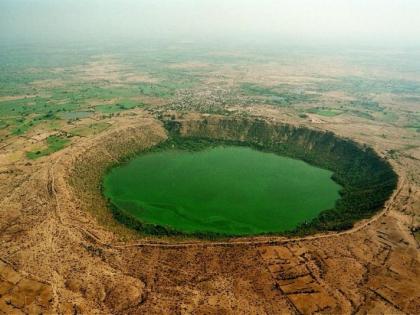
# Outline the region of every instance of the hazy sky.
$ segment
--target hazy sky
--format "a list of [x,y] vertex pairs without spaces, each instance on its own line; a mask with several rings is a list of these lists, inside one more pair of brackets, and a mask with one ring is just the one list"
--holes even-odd
[[0,0],[0,39],[14,38],[21,39],[49,39],[53,38],[74,39],[98,38],[103,39],[111,37],[129,38],[150,37],[172,37],[186,40],[190,39],[220,37],[239,37],[249,38],[263,36],[300,41],[338,40],[347,41],[379,42],[411,44],[420,43],[420,0]]

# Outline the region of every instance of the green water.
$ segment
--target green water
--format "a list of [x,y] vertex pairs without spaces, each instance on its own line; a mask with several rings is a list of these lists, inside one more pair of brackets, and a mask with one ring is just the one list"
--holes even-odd
[[313,219],[323,210],[332,208],[339,197],[340,186],[331,179],[332,172],[312,166],[302,161],[284,157],[271,153],[266,153],[245,147],[233,146],[221,146],[195,152],[172,149],[140,155],[126,164],[112,169],[104,178],[104,194],[121,210],[128,213],[144,222],[166,226],[183,233],[218,233],[230,235],[247,235],[290,230],[300,223]]

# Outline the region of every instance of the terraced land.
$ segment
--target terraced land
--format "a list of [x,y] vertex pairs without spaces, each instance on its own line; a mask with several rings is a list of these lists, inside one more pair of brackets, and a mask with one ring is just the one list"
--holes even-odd
[[[77,54],[69,47],[48,48],[29,46],[23,50],[4,46],[0,54],[0,313],[104,313],[127,314],[197,313],[218,314],[420,314],[420,262],[418,237],[420,224],[420,144],[419,129],[420,69],[416,58],[384,53],[344,51],[340,53],[326,51],[318,56],[309,51],[236,49],[234,55],[231,50],[204,45],[192,50],[187,42],[174,45],[111,45],[102,49],[89,47],[79,48]],[[366,205],[371,192],[387,186],[380,180],[375,187],[363,187],[363,175],[350,177],[357,185],[348,190],[348,196],[360,195],[361,204],[350,209],[358,218],[341,216],[344,212],[329,212],[329,225],[321,220],[314,225],[304,225],[294,236],[274,235],[212,239],[181,235],[149,235],[120,223],[109,207],[99,187],[105,171],[131,156],[165,142],[172,132],[246,140],[239,135],[256,135],[254,145],[264,144],[271,134],[254,126],[270,126],[284,136],[276,145],[292,140],[312,148],[313,135],[320,133],[354,143],[389,164],[398,178],[389,194]],[[333,152],[338,148],[326,141],[323,147]],[[364,167],[363,160],[357,160],[351,167]],[[302,129],[314,131],[309,133],[292,133]],[[232,122],[251,122],[234,124],[235,128],[226,128]]]

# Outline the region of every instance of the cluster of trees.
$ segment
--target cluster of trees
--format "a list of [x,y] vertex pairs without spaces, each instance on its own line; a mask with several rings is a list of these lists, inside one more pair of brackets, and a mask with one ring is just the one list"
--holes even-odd
[[[286,235],[307,235],[322,231],[338,231],[351,228],[356,221],[369,217],[384,206],[385,202],[391,195],[397,185],[398,177],[388,162],[377,155],[371,148],[357,144],[351,140],[339,138],[330,132],[321,132],[301,127],[295,127],[283,125],[268,128],[264,121],[254,121],[251,127],[238,126],[238,130],[245,133],[247,141],[220,140],[198,135],[189,138],[179,137],[180,123],[174,120],[169,120],[165,125],[170,132],[170,139],[150,150],[160,150],[174,147],[185,150],[202,150],[209,147],[221,145],[241,145],[250,146],[260,150],[273,152],[282,155],[303,160],[313,165],[333,171],[333,179],[343,187],[340,193],[341,197],[336,203],[334,208],[323,211],[312,221],[302,223],[293,230],[285,232]],[[115,218],[120,222],[144,233],[159,235],[180,235],[180,233],[168,227],[146,224],[133,217],[116,207],[111,205]],[[209,233],[194,236],[209,238],[217,238],[229,236]]]
[[356,221],[369,217],[384,206],[386,201],[397,186],[398,178],[388,161],[380,158],[371,148],[360,145],[348,139],[341,139],[329,132],[320,132],[302,128],[295,128],[289,131],[287,138],[278,143],[267,144],[271,150],[280,154],[303,160],[313,165],[333,171],[333,180],[343,187],[340,193],[341,197],[336,203],[334,208],[323,211],[313,221],[303,223],[295,229],[286,234],[299,235],[312,234],[319,231],[338,231],[351,228]]

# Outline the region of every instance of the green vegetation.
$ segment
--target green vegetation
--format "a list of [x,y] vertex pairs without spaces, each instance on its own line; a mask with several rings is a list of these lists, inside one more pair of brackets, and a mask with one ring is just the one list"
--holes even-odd
[[358,110],[350,110],[349,109],[348,114],[358,117],[363,118],[369,120],[375,120],[375,117],[371,114],[369,112]]
[[69,131],[72,135],[85,137],[91,135],[97,134],[109,128],[110,124],[108,123],[102,122],[98,122],[100,123],[91,124],[73,129]]
[[[396,187],[398,178],[388,162],[378,157],[371,148],[360,146],[350,140],[337,138],[333,133],[327,132],[323,133],[303,128],[291,128],[286,126],[272,130],[263,121],[256,121],[251,124],[246,134],[247,142],[239,142],[243,145],[253,146],[259,149],[302,160],[314,165],[333,172],[333,179],[344,188],[340,191],[341,197],[333,208],[321,212],[318,217],[309,222],[303,223],[287,233],[291,235],[303,235],[315,233],[319,231],[340,230],[350,228],[358,220],[369,217],[382,207]],[[167,121],[166,126],[177,140],[179,124],[175,121]],[[286,132],[289,137],[278,142],[273,137],[272,132],[281,134]],[[245,131],[245,127],[241,125],[233,125],[228,128]],[[175,142],[184,142],[183,138]]]
[[[164,104],[166,109],[185,111],[191,110],[210,113],[229,113],[229,106],[264,104],[293,108],[303,114],[308,103],[314,104],[316,114],[332,117],[341,113],[388,123],[406,125],[415,133],[419,128],[410,120],[413,112],[396,113],[388,104],[379,104],[378,100],[387,100],[379,94],[389,94],[391,99],[404,101],[410,107],[420,98],[420,84],[416,81],[358,76],[326,76],[322,74],[302,73],[300,85],[279,83],[278,78],[274,78],[273,83],[243,82],[242,74],[249,66],[257,77],[265,74],[266,65],[272,64],[273,68],[296,64],[292,52],[282,53],[258,49],[249,49],[234,54],[230,51],[204,45],[192,50],[190,46],[181,44],[163,48],[157,42],[155,47],[148,45],[109,46],[100,49],[87,45],[63,47],[47,47],[40,45],[29,45],[24,49],[6,45],[0,52],[0,118],[7,124],[1,124],[3,139],[29,133],[39,125],[38,120],[50,120],[63,127],[75,120],[82,120],[92,115],[99,119],[138,107],[153,110],[156,104]],[[325,102],[321,94],[326,91],[340,91],[355,99],[350,101],[340,100],[337,106]],[[339,58],[358,63],[350,56],[344,55]],[[150,98],[150,104],[141,104],[142,96],[145,102]]]
[[405,126],[403,127],[410,129],[411,129],[417,132],[420,132],[420,113],[416,112],[410,112],[408,118],[408,120]]
[[168,82],[164,82],[160,84],[148,84],[144,83],[139,85],[138,87],[140,94],[148,96],[158,97],[162,97],[166,98],[167,97],[173,96],[176,90],[180,88],[184,88],[192,86],[188,84],[184,84],[180,83],[180,84]]
[[395,113],[390,111],[383,111],[379,117],[378,119],[387,123],[394,123],[398,120],[399,116]]
[[8,127],[10,125],[6,122],[8,121],[2,120],[0,120],[0,129],[3,129]]
[[94,112],[84,111],[78,111],[74,112],[63,112],[58,114],[59,118],[69,120],[75,120],[83,118],[89,117],[94,114],[92,113]]
[[54,113],[62,111],[69,111],[77,109],[79,105],[71,104],[66,104],[64,105],[55,103],[49,99],[41,97],[35,97],[33,98],[26,98],[9,101],[4,101],[0,103],[0,113],[1,117],[13,116],[18,117],[26,116],[32,114],[45,115],[49,113],[49,112]]
[[330,117],[336,116],[341,114],[342,112],[342,111],[334,109],[332,109],[324,107],[319,107],[315,108],[312,108],[307,111],[308,113],[312,113],[323,116]]
[[67,146],[70,142],[70,140],[61,136],[52,135],[47,138],[46,141],[47,148],[41,150],[31,151],[27,152],[26,155],[29,159],[36,159],[53,153],[62,149]]
[[[104,53],[99,50],[88,47],[78,47],[78,53],[74,55],[74,47],[45,47],[34,45],[30,45],[24,50],[6,46],[0,53],[0,119],[8,123],[1,124],[0,128],[7,128],[8,135],[23,135],[38,125],[40,120],[56,120],[66,122],[83,119],[96,113],[103,114],[112,114],[131,109],[145,106],[142,102],[138,101],[139,96],[147,96],[163,98],[173,97],[178,90],[192,88],[200,81],[199,74],[192,70],[172,69],[167,66],[166,59],[179,60],[178,53],[167,53],[161,49],[152,51],[145,49],[140,58],[133,58],[129,54],[118,60],[102,60],[98,55]],[[130,65],[117,73],[113,70],[108,73],[96,75],[95,65],[101,63],[100,67],[106,68],[112,62],[123,64],[122,58]],[[115,78],[129,78],[136,75],[138,71],[146,77],[154,78],[154,83],[130,81],[120,81],[116,84],[110,82]],[[116,52],[108,47],[110,55]],[[165,59],[156,59],[157,55]],[[96,106],[91,104],[100,104]]]
[[[267,130],[267,126],[260,122],[255,122],[246,134],[247,141],[243,142],[233,141],[222,141],[199,137],[181,138],[177,135],[179,128],[179,123],[175,121],[166,121],[165,125],[173,136],[170,140],[150,150],[152,152],[160,152],[169,148],[195,152],[222,145],[242,145],[269,152],[302,160],[314,165],[333,172],[332,178],[342,187],[340,194],[341,198],[329,209],[321,211],[318,216],[310,220],[303,220],[297,227],[279,233],[290,235],[307,235],[322,231],[336,231],[351,228],[356,221],[370,216],[382,207],[396,186],[397,177],[387,161],[380,159],[372,149],[360,146],[349,140],[336,138],[332,133],[321,133],[303,128],[291,129],[286,128],[283,132],[288,132],[289,136],[286,141],[276,142]],[[155,223],[148,223],[145,229],[143,223],[130,212],[123,210],[119,207],[111,206],[114,217],[121,222],[144,233],[175,235],[180,233],[169,226],[161,226]],[[227,234],[212,231],[203,232],[193,235],[208,238],[220,237]],[[235,130],[245,130],[243,126],[230,126]],[[129,209],[134,204],[124,203],[124,209]],[[129,161],[129,157],[123,161]]]
[[250,83],[242,83],[239,90],[247,95],[263,97],[263,101],[268,104],[276,105],[281,106],[288,106],[294,104],[313,101],[317,97],[313,94],[307,94],[302,91],[292,90],[286,86],[266,87]]
[[352,76],[339,78],[334,80],[321,82],[317,84],[318,91],[345,91],[354,95],[363,95],[366,93],[383,93],[406,94],[420,94],[420,83],[415,81],[401,80],[384,80],[367,78]]
[[126,102],[109,105],[97,105],[95,108],[96,111],[107,114],[114,113],[143,106],[143,104],[139,104],[134,102],[130,102],[126,101]]
[[[341,73],[307,70],[300,68],[293,84],[280,84],[288,77],[281,78],[281,70],[296,65],[296,56],[310,56],[312,61],[318,56],[302,51],[267,51],[259,48],[232,53],[217,47],[197,46],[193,50],[189,44],[154,46],[149,43],[144,46],[112,45],[98,49],[82,45],[78,47],[45,47],[41,45],[29,45],[24,49],[5,45],[0,53],[0,141],[13,141],[13,137],[23,136],[20,141],[47,130],[66,131],[75,136],[87,136],[100,133],[110,125],[100,120],[139,107],[155,113],[169,109],[183,112],[194,111],[210,113],[246,115],[253,116],[254,112],[240,109],[242,105],[266,104],[284,108],[278,109],[279,113],[293,117],[307,118],[307,113],[314,113],[326,117],[338,116],[351,123],[354,119],[349,115],[369,120],[364,123],[381,122],[393,124],[395,128],[406,128],[407,139],[415,138],[420,131],[420,118],[416,111],[420,93],[420,82],[393,78],[403,78],[412,68],[406,60],[397,66],[406,72],[383,73],[379,76],[367,75],[380,67],[393,72],[396,68],[394,57],[384,60],[370,60],[370,64],[353,56],[331,54],[350,67],[356,65],[358,70],[366,75],[344,77]],[[280,139],[275,143],[263,140],[256,125],[255,130],[258,141],[253,136],[247,138],[247,145],[299,159],[305,159],[312,164],[331,170],[336,179],[343,187],[342,201],[316,219],[289,233],[301,233],[350,226],[356,220],[371,215],[390,193],[393,183],[386,186],[391,175],[384,171],[390,167],[374,159],[370,162],[364,148],[349,149],[355,164],[360,163],[360,170],[353,169],[340,144],[313,144],[323,149],[312,149],[299,138],[284,144]],[[50,139],[46,141],[39,151],[26,153],[31,159],[46,155],[63,146]],[[342,161],[330,156],[333,146]],[[252,81],[266,75],[273,75],[262,82]],[[351,171],[359,176],[358,182],[350,175]],[[373,162],[377,166],[370,168],[364,164]],[[69,141],[66,137],[58,137],[63,141]],[[202,147],[195,142],[191,147]],[[201,150],[209,146],[204,142]],[[383,176],[376,175],[383,169]],[[363,200],[360,208],[357,200]],[[374,181],[380,184],[377,190]],[[339,92],[321,94],[328,91]],[[77,120],[77,128],[72,124]],[[366,187],[361,192],[358,187]],[[185,146],[177,143],[178,148]],[[325,216],[330,218],[327,224]],[[248,70],[250,75],[244,75]]]
[[383,110],[383,106],[382,108],[377,101],[371,100],[366,98],[363,98],[352,101],[351,100],[349,105],[352,107],[360,107],[360,108],[369,110],[374,111],[381,111]]

